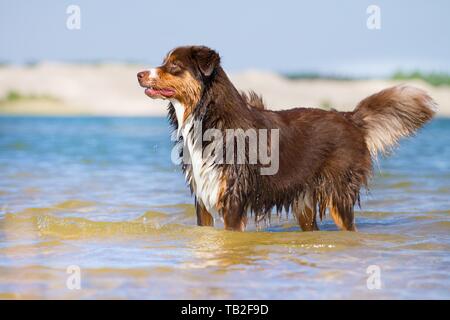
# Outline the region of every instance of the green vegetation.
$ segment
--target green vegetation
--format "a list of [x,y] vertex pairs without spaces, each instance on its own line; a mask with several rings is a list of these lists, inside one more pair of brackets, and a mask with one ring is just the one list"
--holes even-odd
[[322,100],[319,105],[320,108],[326,110],[331,110],[332,108],[332,103],[328,100]]
[[283,73],[282,76],[290,80],[297,80],[301,79],[308,80],[324,79],[331,80],[356,80],[354,79],[349,77],[337,75],[326,75],[318,73],[310,72],[293,72],[289,73]]
[[26,95],[21,93],[13,90],[8,92],[4,98],[0,99],[0,104],[12,103],[16,102],[29,101],[43,100],[48,101],[56,101],[58,100],[54,97],[47,95],[38,95],[32,94]]
[[9,91],[6,96],[4,100],[7,102],[12,102],[20,100],[25,99],[25,97],[19,93],[15,91]]
[[[414,71],[412,72],[398,71],[388,78],[394,80],[404,81],[411,80],[421,80],[426,82],[434,86],[450,86],[450,74],[443,72],[428,72]],[[311,72],[292,72],[282,74],[282,76],[290,80],[297,80],[301,79],[308,80],[315,80],[319,79],[330,80],[355,80],[368,79],[366,78],[355,78],[346,76],[338,75],[329,75]]]
[[395,80],[411,80],[415,79],[422,80],[434,86],[450,86],[450,75],[446,73],[438,72],[425,73],[419,71],[409,72],[405,72],[399,71],[395,73],[391,78]]

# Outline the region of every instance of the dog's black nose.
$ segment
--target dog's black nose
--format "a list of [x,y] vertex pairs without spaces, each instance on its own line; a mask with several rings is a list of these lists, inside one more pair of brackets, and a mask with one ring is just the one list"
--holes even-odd
[[143,79],[149,75],[149,71],[142,71],[138,73],[137,76],[138,80],[142,80]]

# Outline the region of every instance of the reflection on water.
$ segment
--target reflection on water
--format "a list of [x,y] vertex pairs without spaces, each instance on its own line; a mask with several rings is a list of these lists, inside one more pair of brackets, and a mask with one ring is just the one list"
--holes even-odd
[[[450,120],[438,119],[428,126],[414,139],[405,141],[393,157],[381,160],[369,194],[364,197],[357,215],[359,233],[337,232],[333,223],[326,218],[321,224],[321,232],[301,232],[291,218],[273,216],[272,225],[258,232],[253,225],[247,233],[226,232],[219,228],[197,227],[192,202],[181,173],[170,161],[171,143],[165,118],[37,118],[3,117],[0,123],[0,298],[347,298],[450,298],[449,262],[450,258]],[[68,290],[66,267],[77,264],[81,268],[82,290]],[[381,269],[382,289],[367,290],[368,265],[378,265]]]

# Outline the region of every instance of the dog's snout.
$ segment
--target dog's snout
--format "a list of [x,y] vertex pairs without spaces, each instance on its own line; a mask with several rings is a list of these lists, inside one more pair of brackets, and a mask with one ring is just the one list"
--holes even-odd
[[146,78],[147,76],[148,78],[149,72],[150,71],[142,71],[138,73],[137,76],[138,80],[142,80]]

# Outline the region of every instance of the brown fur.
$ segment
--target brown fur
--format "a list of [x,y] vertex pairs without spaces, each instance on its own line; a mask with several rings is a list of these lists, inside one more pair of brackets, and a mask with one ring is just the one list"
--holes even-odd
[[[283,209],[294,212],[303,231],[317,230],[317,214],[321,220],[328,209],[337,226],[344,230],[355,230],[353,205],[359,201],[361,187],[366,187],[372,172],[372,159],[379,151],[384,152],[396,144],[400,138],[410,135],[432,117],[434,102],[424,91],[409,87],[396,87],[387,89],[365,99],[351,112],[326,111],[318,109],[297,108],[283,111],[273,111],[265,109],[262,99],[254,93],[239,93],[221,67],[219,54],[209,48],[196,46],[175,48],[158,69],[160,77],[154,85],[175,87],[179,98],[188,105],[188,115],[203,122],[203,130],[214,128],[224,131],[228,129],[280,129],[279,146],[279,171],[274,175],[261,175],[259,170],[263,164],[218,164],[217,168],[221,171],[220,194],[216,207],[224,220],[225,228],[231,230],[244,230],[248,212],[253,214],[256,220],[269,218],[273,207],[278,213]],[[199,225],[212,225],[201,201],[196,201]],[[178,127],[174,107],[169,103],[169,119],[174,129]],[[182,164],[190,182],[190,164]],[[140,84],[145,87],[150,84],[140,77]],[[191,184],[191,191],[195,194],[195,186]]]
[[411,135],[433,116],[437,108],[436,103],[423,90],[407,86],[396,86],[379,92],[361,101],[354,110],[353,119],[356,123],[364,129],[367,145],[373,156],[376,157],[378,152],[386,154],[397,145],[400,138]]

